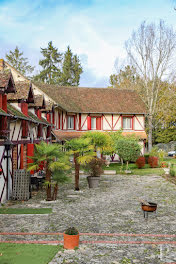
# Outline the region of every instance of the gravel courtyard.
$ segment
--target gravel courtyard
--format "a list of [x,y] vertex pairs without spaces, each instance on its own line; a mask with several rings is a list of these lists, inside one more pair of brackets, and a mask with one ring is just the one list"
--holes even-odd
[[[88,189],[87,181],[85,176],[81,176],[80,183],[80,187],[81,191],[77,192],[73,191],[74,184],[63,185],[59,190],[58,200],[53,204],[42,203],[39,195],[27,202],[11,205],[15,207],[53,207],[53,213],[48,215],[0,215],[0,232],[63,232],[68,226],[74,226],[82,233],[123,233],[127,234],[131,233],[136,234],[176,234],[176,186],[159,176],[135,176],[117,175],[109,176],[103,175],[101,179],[100,187],[96,189]],[[176,244],[172,245],[130,244],[112,244],[80,244],[80,248],[75,251],[65,250],[59,251],[50,264],[62,263],[79,264],[88,264],[99,263],[103,264],[148,263],[176,263]],[[176,238],[125,237],[87,236],[81,236],[80,240],[93,241],[97,240],[114,241],[120,240],[131,241],[150,241],[176,241]],[[139,200],[143,199],[155,202],[158,204],[157,214],[153,213],[149,214],[148,221],[144,219]],[[56,237],[28,237],[23,239],[50,240],[56,240]],[[14,239],[14,237],[3,237],[0,239]],[[59,237],[60,241],[63,238]]]

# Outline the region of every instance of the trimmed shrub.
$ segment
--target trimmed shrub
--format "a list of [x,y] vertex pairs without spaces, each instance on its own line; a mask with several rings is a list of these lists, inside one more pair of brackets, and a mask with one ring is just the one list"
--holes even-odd
[[145,157],[139,156],[141,157],[138,157],[137,161],[136,159],[136,164],[138,168],[139,169],[144,167],[145,165]]
[[101,175],[103,172],[102,166],[105,164],[104,160],[97,158],[92,159],[88,164],[87,162],[86,168],[90,175],[91,176],[97,177]]
[[160,167],[163,168],[168,168],[168,163],[164,161],[162,163],[161,161]]
[[157,168],[158,166],[158,157],[153,156],[149,157],[148,162],[148,164],[149,164],[151,168]]

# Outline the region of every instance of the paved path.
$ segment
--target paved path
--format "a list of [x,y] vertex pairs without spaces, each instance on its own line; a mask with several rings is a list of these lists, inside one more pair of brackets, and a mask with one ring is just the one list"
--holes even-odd
[[[49,207],[53,207],[53,214],[47,215],[15,215],[1,215],[0,226],[0,231],[7,232],[62,232],[69,226],[76,226],[80,232],[87,233],[107,233],[162,234],[176,234],[176,186],[166,181],[162,178],[158,176],[131,176],[119,175],[115,176],[102,176],[101,181],[100,188],[92,190],[88,189],[86,179],[83,175],[81,181],[81,192],[73,192],[73,183],[60,187],[58,201],[49,205],[40,203],[38,199],[33,199],[23,204],[15,205],[15,207]],[[110,244],[81,244],[79,249],[75,251],[59,251],[51,263],[90,264],[99,263],[104,264],[147,263],[176,263],[176,245],[156,245],[142,244],[138,245],[128,244]],[[106,240],[116,241],[118,240],[129,241],[176,241],[176,238],[164,238],[129,237],[97,237],[85,236],[80,238],[87,241]],[[139,200],[144,199],[158,203],[158,207],[157,214],[153,213],[149,215],[148,221],[144,220]],[[24,239],[51,240],[56,240],[56,237],[25,236]],[[9,239],[15,239],[11,235]],[[1,238],[6,240],[6,237]]]

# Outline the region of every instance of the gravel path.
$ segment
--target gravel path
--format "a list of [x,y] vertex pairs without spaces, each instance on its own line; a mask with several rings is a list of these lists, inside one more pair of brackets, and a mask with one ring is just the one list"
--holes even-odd
[[[176,234],[176,186],[169,182],[158,176],[135,176],[115,175],[111,176],[107,176],[102,176],[100,187],[96,189],[88,189],[86,178],[82,175],[80,180],[81,192],[73,192],[73,183],[61,187],[59,191],[58,199],[55,203],[49,204],[44,204],[40,202],[41,198],[39,195],[29,201],[22,204],[16,204],[12,207],[53,207],[53,214],[47,215],[0,215],[0,231],[7,232],[62,232],[69,226],[75,226],[80,232],[87,233],[119,233],[152,234]],[[103,264],[150,263],[170,263],[176,261],[176,245],[136,245],[98,244],[81,244],[79,249],[75,251],[70,251],[66,250],[60,251],[58,253],[50,264],[62,263],[79,264],[88,264],[99,263]],[[118,240],[133,241],[139,240],[146,241],[164,241],[162,240],[176,241],[174,238],[160,238],[132,237],[99,237],[83,236],[80,240],[110,240],[114,241]],[[140,206],[140,199],[156,202],[158,205],[157,214],[153,213],[149,215],[148,221],[144,219]],[[27,236],[23,239],[47,239],[56,240],[56,237],[43,238]],[[7,239],[13,239],[12,236]]]

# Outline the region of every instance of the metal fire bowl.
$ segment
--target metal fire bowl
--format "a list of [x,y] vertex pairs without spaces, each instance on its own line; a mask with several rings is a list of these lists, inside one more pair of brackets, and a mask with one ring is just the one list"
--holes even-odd
[[157,207],[157,204],[155,203],[149,202],[148,201],[149,205],[144,205],[146,204],[141,203],[142,210],[148,212],[152,212],[156,211]]

